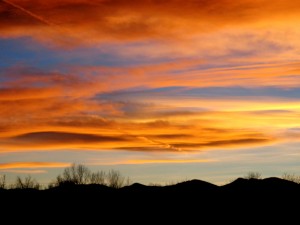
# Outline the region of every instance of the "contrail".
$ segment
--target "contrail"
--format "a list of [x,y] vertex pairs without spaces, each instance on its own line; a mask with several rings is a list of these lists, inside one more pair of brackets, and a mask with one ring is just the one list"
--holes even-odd
[[54,26],[55,24],[49,21],[34,13],[33,13],[30,11],[14,3],[7,0],[3,0],[1,1],[13,7],[18,9],[34,18],[45,24],[50,26]]

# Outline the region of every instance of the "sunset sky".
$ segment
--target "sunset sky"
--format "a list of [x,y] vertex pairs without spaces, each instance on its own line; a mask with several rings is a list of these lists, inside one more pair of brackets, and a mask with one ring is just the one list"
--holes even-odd
[[9,180],[14,180],[16,176],[25,176],[29,174],[42,183],[50,182],[66,167],[73,163],[83,163],[93,171],[116,169],[133,181],[145,184],[173,182],[189,179],[200,179],[220,185],[251,171],[259,172],[265,177],[280,176],[285,172],[300,174],[300,1],[290,0],[131,0],[0,0],[0,174],[6,174]]

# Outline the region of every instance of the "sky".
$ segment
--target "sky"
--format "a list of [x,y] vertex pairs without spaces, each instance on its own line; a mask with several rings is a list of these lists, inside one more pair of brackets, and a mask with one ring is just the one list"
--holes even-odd
[[131,0],[0,0],[0,175],[5,173],[11,182],[17,176],[31,175],[43,184],[51,181],[67,167],[73,163],[84,164],[94,171],[116,169],[133,182],[148,184],[164,184],[191,179],[200,179],[216,184],[222,184],[252,171],[261,173],[263,177],[280,176],[285,172],[299,174],[300,168],[300,39],[300,2],[292,0],[184,0]]

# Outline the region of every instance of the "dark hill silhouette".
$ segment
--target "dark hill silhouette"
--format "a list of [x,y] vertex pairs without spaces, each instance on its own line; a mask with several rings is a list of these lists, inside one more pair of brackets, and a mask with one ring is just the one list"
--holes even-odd
[[253,178],[249,179],[239,178],[232,182],[228,184],[221,186],[222,189],[227,191],[234,192],[245,192],[245,191],[249,192],[253,191],[254,192],[270,192],[279,191],[283,192],[286,191],[290,191],[294,192],[296,191],[300,191],[300,185],[294,182],[274,177],[269,177],[271,178],[259,179],[255,179]]
[[171,192],[190,192],[207,191],[217,190],[218,186],[205,181],[195,179],[191,180],[177,183],[172,185],[160,186],[149,186],[138,183],[135,183],[129,186],[124,186],[126,187],[121,188],[121,191],[132,192],[164,192],[162,193]]
[[154,186],[137,183],[117,189],[105,185],[95,184],[76,184],[68,183],[42,190],[30,189],[0,189],[0,193],[1,197],[6,196],[12,196],[17,193],[25,195],[29,193],[42,193],[42,195],[52,194],[72,194],[76,193],[82,195],[96,194],[97,195],[105,195],[105,196],[118,194],[119,195],[133,194],[138,193],[143,194],[143,193],[147,194],[151,193],[156,194],[162,193],[163,194],[171,194],[173,193],[177,195],[190,193],[194,194],[198,193],[204,195],[212,193],[210,192],[226,195],[227,193],[234,194],[248,194],[254,191],[257,195],[261,192],[263,194],[272,192],[285,193],[296,193],[300,194],[300,184],[290,181],[274,177],[269,177],[271,178],[259,179],[250,178],[252,179],[239,178],[225,185],[220,186],[201,180],[194,179],[187,181],[179,182],[175,184],[163,186]]
[[145,185],[138,183],[133,183],[132,185],[126,186],[120,189],[120,192],[125,193],[142,193],[146,192],[150,193],[153,192],[157,192],[161,190],[163,188],[160,186],[151,186]]
[[217,190],[215,189],[219,187],[218,186],[205,181],[194,179],[192,180],[186,181],[178,183],[173,185],[165,186],[164,188],[168,190],[186,191],[206,191]]
[[89,184],[91,185],[84,185],[66,184],[44,190],[24,189],[18,189],[0,190],[0,199],[1,201],[0,210],[4,213],[10,210],[25,212],[39,212],[49,218],[53,216],[61,216],[65,218],[73,214],[73,220],[83,215],[87,218],[93,218],[85,215],[100,215],[105,216],[113,213],[112,220],[124,218],[130,219],[134,218],[138,215],[148,220],[153,219],[156,221],[161,217],[167,219],[167,222],[178,222],[176,218],[183,218],[187,220],[191,218],[205,218],[209,217],[210,222],[217,222],[219,219],[226,220],[226,218],[236,218],[241,215],[249,221],[252,218],[259,218],[263,215],[268,217],[268,222],[273,221],[277,221],[274,216],[283,215],[297,215],[297,207],[292,206],[300,201],[300,184],[274,177],[262,179],[249,179],[239,178],[228,184],[220,186],[212,184],[208,182],[196,179],[177,183],[172,185],[160,186],[145,185],[137,183],[117,189],[103,185]]

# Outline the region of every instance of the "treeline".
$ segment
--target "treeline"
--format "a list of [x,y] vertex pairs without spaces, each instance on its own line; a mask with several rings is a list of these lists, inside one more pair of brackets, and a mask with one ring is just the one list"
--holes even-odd
[[[103,171],[92,172],[88,167],[82,164],[77,164],[73,163],[70,167],[65,168],[62,173],[56,177],[56,179],[51,182],[45,187],[43,186],[33,178],[29,175],[23,178],[18,176],[13,184],[8,185],[6,179],[6,175],[0,175],[0,189],[35,189],[39,190],[44,189],[49,189],[57,187],[69,186],[76,185],[91,185],[89,184],[103,185],[111,188],[118,189],[131,184],[129,177],[124,177],[119,171],[111,169],[107,172]],[[287,173],[282,173],[284,174],[280,177],[285,180],[300,184],[300,176],[295,174]],[[261,173],[257,172],[249,172],[242,178],[247,179],[262,179]],[[148,186],[158,186],[160,185],[151,184]],[[175,185],[176,183],[172,184]]]
[[[129,177],[123,176],[119,171],[111,169],[107,172],[103,171],[92,172],[87,166],[81,164],[77,164],[73,163],[70,167],[65,168],[62,174],[58,175],[54,181],[50,182],[46,188],[50,189],[56,187],[76,185],[84,185],[93,184],[104,185],[113,188],[117,189],[126,186],[130,185],[130,181]],[[6,181],[6,176],[2,175],[0,178],[0,189],[35,189],[39,190],[43,188],[43,186],[39,184],[36,180],[29,175],[24,178],[17,176],[16,181],[12,184],[8,185]]]

